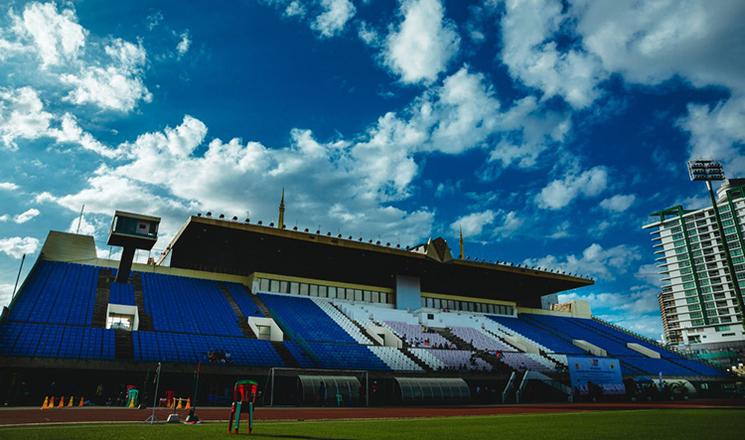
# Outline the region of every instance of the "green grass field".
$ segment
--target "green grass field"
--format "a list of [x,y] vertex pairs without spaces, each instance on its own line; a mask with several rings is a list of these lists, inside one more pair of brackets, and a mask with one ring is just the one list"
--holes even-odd
[[[516,440],[540,439],[567,440],[597,439],[602,440],[621,439],[625,440],[648,439],[652,440],[683,439],[699,440],[712,439],[745,439],[745,410],[649,410],[502,416],[340,421],[286,422],[266,422],[257,424],[252,438],[313,440],[318,439],[354,440],[361,439],[412,439],[467,440],[475,439]],[[196,426],[124,424],[48,426],[13,428],[0,428],[0,439],[7,440],[17,439],[28,440],[44,439],[57,440],[77,439],[138,440],[142,439],[177,440],[235,438],[225,432],[226,423],[208,423]]]

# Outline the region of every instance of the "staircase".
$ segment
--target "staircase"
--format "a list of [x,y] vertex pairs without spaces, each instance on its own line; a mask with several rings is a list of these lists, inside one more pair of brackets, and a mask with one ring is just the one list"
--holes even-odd
[[408,347],[403,347],[399,350],[417,365],[425,372],[430,372],[435,371],[431,367],[416,356],[410,351]]
[[262,313],[264,317],[271,318],[271,314],[269,310],[263,302],[258,296],[259,295],[250,294],[251,298]]
[[282,360],[286,367],[293,368],[300,368],[300,365],[294,357],[286,347],[282,341],[272,341],[272,344],[280,356]]
[[246,337],[255,339],[258,335],[255,335],[253,331],[248,324],[247,317],[243,313],[230,292],[223,283],[219,283],[219,287],[229,304],[233,312],[237,319],[237,323],[239,327],[243,333]]
[[115,352],[117,360],[134,360],[134,352],[131,332],[124,330],[115,330]]
[[[282,341],[271,341],[274,347],[287,367],[298,368],[301,366],[286,347]],[[283,332],[286,340],[288,338],[288,334],[287,330],[281,322],[273,317],[267,307],[258,295],[255,295],[249,292],[250,297],[261,312],[264,317],[273,319]],[[314,355],[302,344],[298,344],[308,358],[315,361]]]
[[137,308],[139,320],[139,325],[138,330],[153,330],[152,317],[145,312],[143,291],[142,286],[142,279],[140,273],[133,273],[131,281],[133,285],[135,299],[135,303]]
[[96,294],[91,324],[92,327],[105,328],[106,326],[108,303],[109,305],[110,285],[113,280],[113,273],[111,269],[105,268],[100,270],[97,283]]
[[451,329],[445,328],[430,328],[430,330],[439,334],[451,343],[456,346],[457,349],[471,351],[475,353],[481,359],[490,365],[497,371],[509,372],[511,369],[506,365],[496,359],[487,353],[474,347],[469,343],[452,333]]

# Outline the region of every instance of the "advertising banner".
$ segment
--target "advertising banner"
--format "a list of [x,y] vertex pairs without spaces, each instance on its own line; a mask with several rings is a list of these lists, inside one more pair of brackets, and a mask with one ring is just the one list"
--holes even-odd
[[600,357],[592,357],[568,356],[568,365],[570,376],[570,382],[573,390],[577,393],[583,395],[590,394],[594,389],[607,395],[612,394],[624,394],[625,392],[619,359]]

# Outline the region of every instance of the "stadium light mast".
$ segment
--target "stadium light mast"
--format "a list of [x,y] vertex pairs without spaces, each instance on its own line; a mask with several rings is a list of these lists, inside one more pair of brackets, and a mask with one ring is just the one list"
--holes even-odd
[[745,329],[745,306],[730,251],[725,234],[718,206],[711,182],[714,181],[721,181],[725,179],[723,168],[720,162],[709,160],[696,160],[688,162],[688,170],[691,181],[704,181],[706,185],[711,201],[715,215],[716,222],[725,256],[726,261],[738,306],[741,323]]

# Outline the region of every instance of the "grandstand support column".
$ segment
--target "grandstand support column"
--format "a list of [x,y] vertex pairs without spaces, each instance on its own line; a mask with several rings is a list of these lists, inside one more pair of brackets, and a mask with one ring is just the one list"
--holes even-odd
[[133,261],[136,249],[133,247],[124,247],[121,258],[117,274],[116,280],[118,283],[125,284],[128,282],[129,276]]

